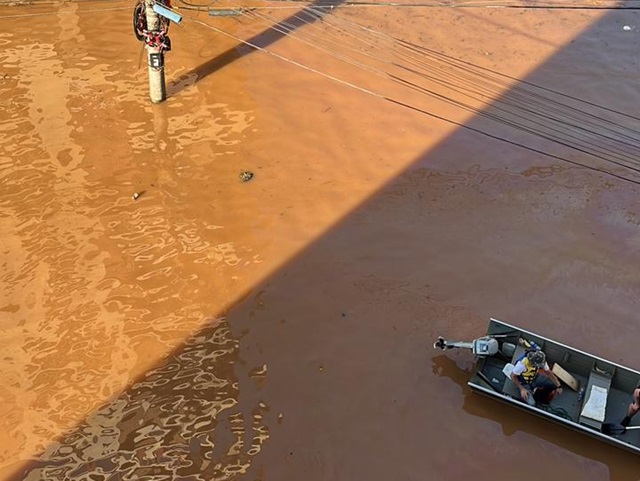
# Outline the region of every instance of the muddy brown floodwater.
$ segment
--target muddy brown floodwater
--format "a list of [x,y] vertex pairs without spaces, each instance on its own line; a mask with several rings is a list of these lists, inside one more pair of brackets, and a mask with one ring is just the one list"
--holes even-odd
[[[252,4],[259,8],[239,18],[217,18],[186,9],[183,28],[171,27],[173,49],[167,56],[168,102],[154,106],[148,101],[146,70],[138,67],[141,46],[131,33],[132,2],[102,1],[0,6],[0,476],[1,480],[421,480],[570,479],[632,481],[640,479],[639,458],[471,393],[466,386],[473,360],[464,352],[440,354],[430,348],[436,335],[465,339],[481,336],[491,315],[631,367],[639,368],[640,244],[638,185],[486,137],[469,128],[527,143],[530,147],[632,177],[630,170],[584,159],[585,154],[494,126],[482,113],[494,113],[524,80],[629,114],[623,126],[640,132],[639,14],[633,11],[341,6],[314,23],[300,16],[301,4]],[[460,99],[450,67],[423,63],[425,51],[412,61],[393,50],[388,35],[511,77],[472,102],[475,110],[464,110],[379,74],[378,68],[401,68],[415,82],[431,81],[445,98]],[[339,61],[356,31],[358,62]],[[293,29],[290,36],[266,27],[277,20]],[[249,40],[273,54],[243,46],[237,39]],[[243,170],[255,173],[249,182],[239,181]],[[328,44],[339,25],[347,27]],[[443,122],[423,111],[457,122]]]

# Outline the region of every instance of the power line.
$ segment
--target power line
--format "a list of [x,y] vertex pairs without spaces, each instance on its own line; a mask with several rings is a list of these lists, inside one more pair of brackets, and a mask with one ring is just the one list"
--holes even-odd
[[[494,110],[499,110],[515,118],[510,120],[506,117],[487,112],[486,109],[479,109],[444,96],[398,76],[391,77],[388,72],[383,72],[361,64],[340,54],[332,53],[332,56],[348,63],[362,67],[366,70],[391,79],[413,89],[434,97],[441,101],[450,103],[460,108],[488,118],[494,121],[524,132],[592,156],[600,160],[633,170],[638,170],[620,161],[637,164],[636,157],[624,149],[616,146],[616,150],[603,148],[588,137],[583,138],[573,133],[574,129],[581,130],[602,137],[608,141],[630,145],[629,143],[577,125],[569,124],[558,119],[544,115],[540,112],[520,107],[518,108],[530,117],[532,113],[543,120],[536,121],[513,112],[501,106],[503,102],[499,99],[490,107]],[[285,21],[270,26],[275,30],[288,36],[295,27]],[[319,37],[315,37],[312,42],[299,38],[303,35],[290,35],[290,36],[326,53],[327,49],[320,46]],[[556,123],[555,131],[541,121],[551,120]],[[446,85],[454,90],[460,92],[460,88],[450,85]],[[569,126],[572,130],[558,131],[557,128],[565,128]],[[606,157],[606,153],[618,159],[619,161]],[[547,134],[539,130],[535,130],[536,126],[538,129],[549,130]],[[299,20],[307,21],[298,16],[293,17]],[[343,40],[341,46],[349,48]],[[441,83],[437,78],[431,76],[431,79]],[[323,27],[329,26],[328,22],[324,21]],[[327,37],[327,32],[323,31],[323,38]],[[534,125],[528,127],[523,122]],[[326,20],[323,13],[322,19]],[[639,143],[635,148],[640,147]]]
[[[334,81],[375,97],[429,116],[488,137],[497,140],[525,149],[538,154],[590,170],[614,177],[635,184],[640,185],[640,181],[600,168],[592,166],[541,150],[482,130],[445,117],[424,109],[385,95],[370,89],[352,83],[290,59],[273,51],[264,48],[254,43],[246,41],[235,35],[196,19],[191,20],[195,22],[257,50],[264,52],[281,60],[330,79]],[[593,155],[593,153],[576,148],[576,150]],[[625,169],[637,170],[633,168],[625,165]]]
[[[416,3],[406,2],[378,2],[353,0],[344,2],[334,1],[336,2],[327,1],[324,3],[313,3],[313,6],[317,8],[348,7],[388,7],[411,8],[494,8],[517,9],[533,9],[584,10],[640,10],[640,5],[624,5],[619,2],[611,2],[611,5],[602,4],[596,5],[585,3],[581,3],[567,4],[567,2],[543,2],[522,4],[494,1],[488,2],[484,1],[472,2],[420,2]],[[312,2],[308,0],[265,0],[272,3],[289,3],[306,4],[311,7]],[[628,0],[635,3],[638,0]]]
[[[299,24],[279,20],[237,5],[240,14],[253,21],[257,19],[266,23],[267,28],[306,44],[334,58],[409,89],[511,128],[635,172],[640,172],[640,132],[625,125],[579,107],[581,105],[634,121],[640,121],[637,117],[473,64],[375,30],[331,14],[335,6],[313,5],[290,17]],[[639,184],[636,180],[562,157],[444,117],[420,107],[338,78],[282,56],[194,18],[191,20],[290,63],[366,93],[432,117],[536,153]],[[379,41],[387,42],[398,60],[390,61],[374,53]],[[466,101],[456,99],[436,89],[444,89],[470,99]],[[302,24],[311,27],[313,31],[321,30],[319,35],[298,29]],[[0,17],[5,18],[47,15],[47,12]],[[81,11],[90,12],[122,10],[130,7]],[[350,56],[347,50],[368,61]],[[182,0],[188,6],[201,7]],[[424,86],[422,82],[430,82],[431,87]],[[101,3],[114,0],[96,0]],[[510,86],[509,81],[518,83]],[[408,75],[419,80],[411,80]],[[344,36],[350,39],[345,43]]]

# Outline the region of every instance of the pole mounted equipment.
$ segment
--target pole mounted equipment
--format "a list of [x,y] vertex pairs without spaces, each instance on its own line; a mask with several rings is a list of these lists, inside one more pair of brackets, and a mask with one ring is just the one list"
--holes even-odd
[[166,99],[166,86],[164,72],[164,53],[171,50],[171,43],[168,33],[170,22],[180,23],[182,19],[180,15],[172,11],[169,0],[138,0],[134,7],[133,18],[133,29],[137,40],[143,42],[147,50],[148,60],[150,98],[153,103],[160,103]]

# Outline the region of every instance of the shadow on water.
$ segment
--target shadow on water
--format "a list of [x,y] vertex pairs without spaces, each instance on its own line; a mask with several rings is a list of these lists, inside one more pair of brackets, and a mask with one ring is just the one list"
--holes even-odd
[[608,466],[611,481],[637,481],[640,463],[636,455],[597,440],[546,420],[538,418],[516,408],[485,397],[471,390],[467,384],[472,374],[472,368],[462,368],[451,358],[443,354],[432,358],[432,372],[439,376],[450,379],[463,389],[464,400],[463,407],[464,411],[474,416],[490,420],[501,425],[504,435],[510,437],[519,431],[527,433],[566,450],[588,459],[592,459]]
[[[318,17],[306,14],[304,10],[301,10],[269,28],[246,40],[246,44],[242,44],[227,50],[181,75],[172,82],[171,95],[177,95],[187,86],[200,81],[229,64],[252,53],[255,49],[247,44],[253,44],[259,48],[265,48],[285,37],[290,33],[301,27],[318,21]],[[317,6],[327,7],[340,5],[345,0],[318,0],[309,4],[306,8]],[[186,83],[182,80],[195,77],[194,81]]]

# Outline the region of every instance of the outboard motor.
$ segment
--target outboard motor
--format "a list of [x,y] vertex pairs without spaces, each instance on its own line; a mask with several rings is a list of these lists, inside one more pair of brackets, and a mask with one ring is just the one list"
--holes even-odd
[[456,348],[470,349],[474,355],[485,357],[496,355],[499,351],[499,342],[493,337],[487,336],[485,337],[481,337],[469,342],[461,341],[450,341],[446,340],[442,337],[438,337],[438,339],[434,344],[434,348],[438,348],[444,350]]

